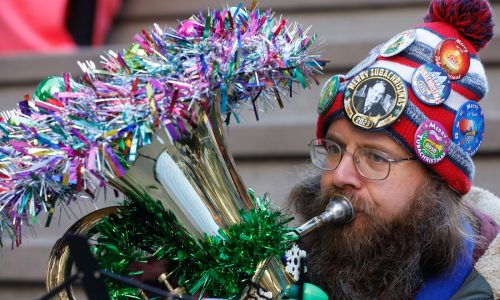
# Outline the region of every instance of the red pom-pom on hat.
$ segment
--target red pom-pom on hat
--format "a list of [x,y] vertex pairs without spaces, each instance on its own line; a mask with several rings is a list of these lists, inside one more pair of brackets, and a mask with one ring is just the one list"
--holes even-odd
[[490,5],[487,0],[432,0],[429,7],[427,14],[424,18],[424,22],[444,22],[449,24],[456,28],[478,51],[486,46],[493,36],[493,31],[494,23]]

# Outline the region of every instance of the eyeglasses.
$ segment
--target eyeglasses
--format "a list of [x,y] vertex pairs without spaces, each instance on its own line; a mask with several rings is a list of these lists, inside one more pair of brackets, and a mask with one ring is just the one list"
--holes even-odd
[[[392,163],[415,160],[415,157],[411,157],[399,159],[392,159],[386,158],[386,154],[383,153],[374,149],[363,148],[361,149],[356,149],[352,154],[353,160],[358,173],[365,178],[373,180],[383,180],[387,178],[390,172]],[[337,168],[346,152],[338,143],[325,139],[314,139],[309,143],[310,155],[313,164],[317,167],[323,170],[334,170]]]

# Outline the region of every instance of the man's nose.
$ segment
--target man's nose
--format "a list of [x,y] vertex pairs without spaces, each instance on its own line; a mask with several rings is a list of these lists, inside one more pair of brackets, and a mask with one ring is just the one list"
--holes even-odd
[[355,165],[354,158],[351,154],[346,152],[343,156],[339,164],[335,170],[328,171],[324,171],[323,176],[323,180],[328,184],[332,184],[338,188],[346,188],[357,189],[361,187],[362,180],[361,176],[357,170]]

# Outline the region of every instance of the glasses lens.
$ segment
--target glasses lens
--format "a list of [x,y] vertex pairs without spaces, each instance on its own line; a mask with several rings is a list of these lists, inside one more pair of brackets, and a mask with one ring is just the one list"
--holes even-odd
[[321,169],[327,170],[331,170],[335,169],[338,165],[341,159],[342,154],[340,146],[333,142],[327,140],[319,139],[315,139],[309,144],[310,148],[310,154],[312,162],[315,166]]
[[355,152],[354,155],[354,160],[360,174],[367,178],[371,179],[380,180],[387,178],[390,168],[390,162],[378,152],[374,150],[366,149],[362,149]]

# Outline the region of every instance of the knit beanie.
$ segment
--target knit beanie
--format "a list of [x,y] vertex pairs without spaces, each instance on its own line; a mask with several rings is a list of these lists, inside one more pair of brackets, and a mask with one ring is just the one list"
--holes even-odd
[[484,127],[484,117],[479,102],[488,93],[488,84],[484,69],[477,53],[493,38],[493,20],[490,6],[487,0],[432,0],[422,24],[398,34],[386,42],[372,49],[366,58],[344,75],[336,75],[330,78],[323,88],[318,106],[317,137],[323,138],[333,120],[345,118],[363,130],[384,132],[399,143],[445,181],[454,190],[461,194],[469,192],[474,174],[474,165],[471,157],[478,149],[483,137]]

